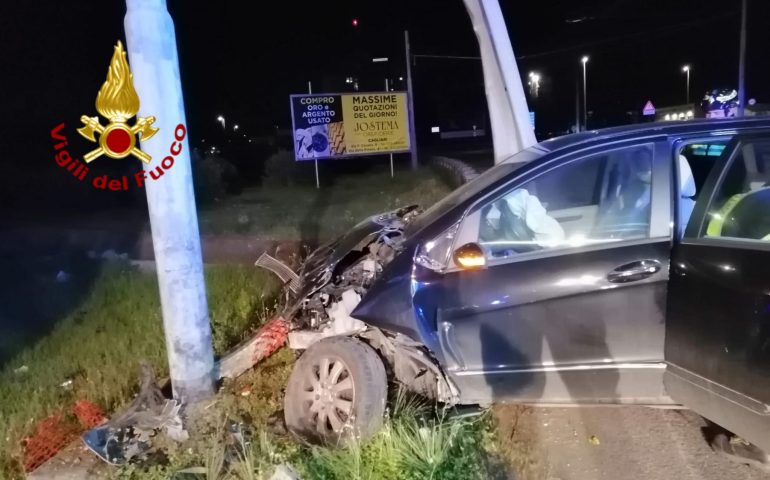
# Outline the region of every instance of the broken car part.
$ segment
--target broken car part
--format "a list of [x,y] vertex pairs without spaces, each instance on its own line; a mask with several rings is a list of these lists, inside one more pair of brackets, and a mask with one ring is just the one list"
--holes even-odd
[[179,442],[187,440],[188,434],[184,428],[180,414],[181,403],[164,397],[156,381],[154,372],[149,364],[142,362],[141,367],[141,387],[138,395],[124,411],[106,423],[88,431],[81,437],[86,447],[107,463],[114,465],[121,465],[136,457],[149,451],[152,445],[152,438],[158,430],[163,430],[172,439]]

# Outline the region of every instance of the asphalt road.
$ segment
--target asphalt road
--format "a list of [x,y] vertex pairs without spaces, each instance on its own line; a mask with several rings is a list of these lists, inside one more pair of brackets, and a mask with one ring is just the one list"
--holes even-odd
[[704,438],[711,431],[704,419],[689,410],[666,410],[627,406],[564,408],[539,408],[504,405],[492,409],[498,421],[501,452],[514,467],[516,480],[593,480],[597,479],[618,480],[733,480],[770,480],[770,475],[755,467],[739,464],[711,450]]

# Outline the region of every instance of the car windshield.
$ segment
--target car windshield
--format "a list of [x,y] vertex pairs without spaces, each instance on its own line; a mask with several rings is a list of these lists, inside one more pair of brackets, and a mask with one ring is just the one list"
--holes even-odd
[[422,213],[407,229],[407,235],[416,233],[442,216],[458,205],[464,202],[481,191],[501,180],[519,168],[540,157],[546,152],[533,148],[527,148],[513,155],[504,161],[485,171],[471,181],[461,186]]

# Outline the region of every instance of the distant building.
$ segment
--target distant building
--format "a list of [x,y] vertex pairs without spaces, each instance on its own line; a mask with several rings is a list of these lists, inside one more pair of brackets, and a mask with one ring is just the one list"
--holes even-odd
[[655,121],[688,120],[695,118],[704,118],[704,112],[698,110],[694,104],[684,104],[682,105],[678,105],[663,107],[657,107],[655,111]]
[[[684,104],[664,107],[657,107],[655,114],[655,121],[667,121],[690,120],[696,118],[707,118],[705,110],[694,104]],[[754,103],[756,104],[746,106],[745,112],[746,116],[766,115],[770,115],[770,104],[766,104]],[[708,118],[719,118],[712,113]]]

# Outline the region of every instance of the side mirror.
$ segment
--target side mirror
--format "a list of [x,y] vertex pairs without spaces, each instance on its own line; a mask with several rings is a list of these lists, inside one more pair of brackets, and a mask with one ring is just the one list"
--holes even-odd
[[461,268],[467,270],[479,269],[484,267],[486,263],[486,258],[483,250],[479,244],[475,243],[467,243],[457,248],[453,254],[453,259],[456,265]]

